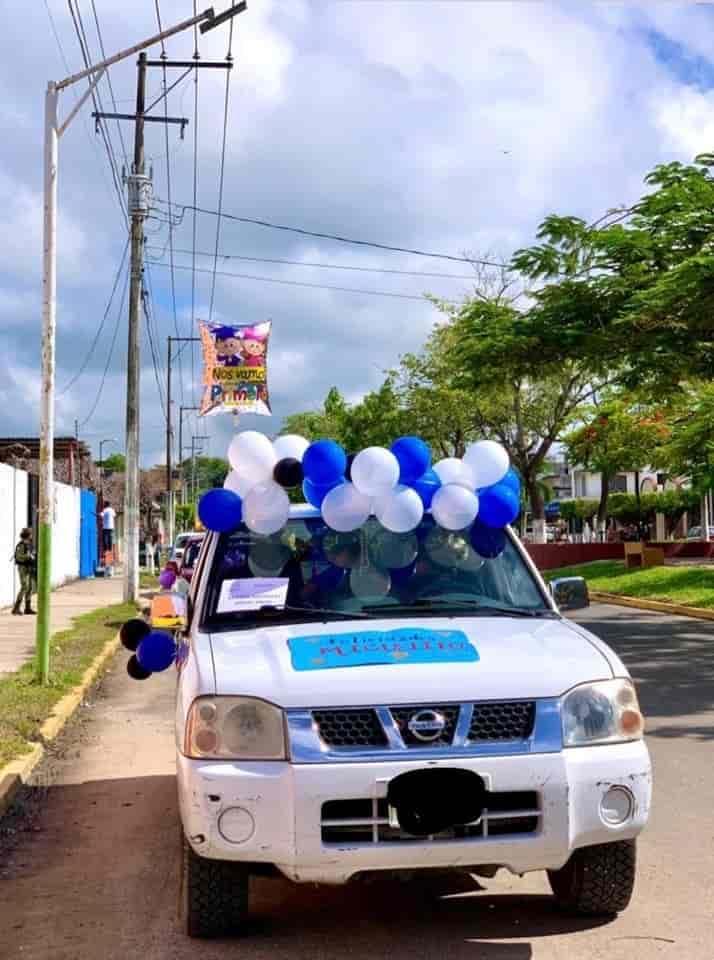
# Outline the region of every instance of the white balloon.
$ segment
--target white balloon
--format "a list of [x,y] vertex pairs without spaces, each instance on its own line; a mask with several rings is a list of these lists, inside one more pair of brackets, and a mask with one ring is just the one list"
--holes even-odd
[[273,481],[259,484],[249,491],[243,502],[243,519],[246,525],[252,532],[265,536],[275,533],[282,529],[287,522],[289,515],[290,502],[286,491]]
[[357,455],[352,463],[351,476],[354,485],[361,493],[370,498],[381,496],[396,486],[399,480],[400,468],[397,458],[386,448],[374,446],[366,448]]
[[271,441],[264,435],[255,431],[245,431],[234,436],[229,447],[228,456],[231,465],[242,483],[247,485],[245,492],[257,485],[266,483],[272,480],[273,469],[277,461],[277,457]]
[[457,531],[464,529],[472,524],[478,514],[479,502],[477,495],[464,487],[457,484],[449,484],[439,488],[434,495],[432,502],[431,509],[434,520],[441,527],[448,530]]
[[375,501],[375,515],[383,527],[393,533],[407,533],[414,530],[422,520],[424,510],[422,501],[416,491],[403,485],[398,486]]
[[351,571],[350,576],[350,588],[354,596],[364,599],[382,597],[388,594],[391,586],[391,580],[389,575],[371,567],[360,567]]
[[305,451],[309,445],[309,441],[304,438],[297,435],[288,434],[277,437],[273,442],[273,446],[277,459],[293,458],[302,461],[303,456]]
[[339,532],[351,532],[361,527],[369,517],[371,510],[370,500],[359,491],[354,484],[349,482],[340,485],[330,490],[323,500],[321,508],[322,516],[328,527]]
[[508,453],[503,446],[493,440],[483,440],[472,444],[466,449],[464,460],[470,467],[474,474],[477,488],[487,487],[500,481],[506,474],[510,465],[510,461]]
[[472,491],[476,489],[475,475],[472,468],[462,460],[454,457],[442,459],[434,465],[433,469],[441,481],[442,485],[453,484],[457,484],[463,486]]
[[224,482],[224,488],[232,491],[243,499],[249,491],[255,484],[250,480],[244,478],[234,470],[231,470],[226,478]]

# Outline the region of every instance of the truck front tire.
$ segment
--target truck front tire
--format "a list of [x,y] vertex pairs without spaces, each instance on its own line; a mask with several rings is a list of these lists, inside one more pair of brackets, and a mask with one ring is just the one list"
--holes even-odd
[[631,900],[636,874],[636,840],[626,840],[583,848],[575,851],[562,869],[548,872],[550,885],[559,906],[568,911],[583,915],[614,915],[626,909]]
[[192,938],[217,938],[243,933],[247,923],[249,894],[249,870],[240,863],[207,859],[197,855],[184,838],[183,843],[183,908],[185,931]]

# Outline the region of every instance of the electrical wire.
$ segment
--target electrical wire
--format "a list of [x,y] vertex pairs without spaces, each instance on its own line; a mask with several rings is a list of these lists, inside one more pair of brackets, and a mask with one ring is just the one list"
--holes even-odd
[[[219,253],[219,259],[228,260],[238,260],[250,262],[283,265],[362,272],[415,277],[467,280],[474,280],[473,274],[456,274],[440,272],[425,272],[386,268],[335,264],[276,258],[262,258],[235,254]],[[161,259],[165,256],[167,247],[150,246],[149,249],[160,251]],[[191,250],[175,248],[174,253],[189,255],[195,253]],[[197,256],[213,257],[214,253],[207,251],[195,251]]]
[[[199,75],[200,71],[197,65],[194,75],[194,126],[193,149],[193,205],[197,205],[198,183],[198,132],[199,110]],[[192,267],[191,290],[191,333],[193,333],[196,321],[195,312],[196,288],[196,257],[197,235],[197,214],[194,209],[192,228]],[[191,392],[192,398],[195,403],[195,345],[191,342]],[[200,57],[198,42],[198,25],[194,24],[194,58],[197,64]],[[193,15],[197,17],[197,0],[193,0]]]
[[93,354],[98,342],[112,305],[114,298],[124,267],[129,247],[129,239],[127,238],[120,263],[115,275],[111,292],[101,321],[98,327],[93,340],[77,372],[66,385],[58,394],[59,397],[63,396],[74,385],[84,372]]
[[166,406],[157,357],[158,348],[155,342],[151,324],[152,322],[152,316],[148,306],[149,292],[147,288],[143,288],[141,297],[144,316],[146,325],[147,337],[149,343],[153,369],[156,383],[160,406],[165,420],[166,418]]
[[[380,296],[401,299],[425,301],[425,297],[421,295],[357,288],[352,288],[309,282],[250,275],[225,271],[214,271],[210,269],[195,268],[196,273],[214,274],[239,279],[272,283],[300,287],[328,290],[361,295]],[[158,260],[150,259],[146,261],[157,266],[168,267],[169,265]],[[192,270],[192,266],[176,264],[174,270]],[[456,303],[456,301],[444,300],[445,303]]]
[[[178,321],[174,263],[174,245],[173,224],[169,222],[169,251],[171,271],[171,295],[174,327],[177,338],[181,337]],[[167,179],[167,187],[169,203],[171,203],[172,189],[169,138],[169,124],[165,121],[164,125],[165,137],[165,148]],[[168,115],[168,96],[166,67],[164,63],[163,70],[163,94],[164,117],[167,121]],[[183,366],[179,354],[178,358],[179,376],[179,387],[182,405],[184,401]],[[159,0],[155,0],[155,6],[157,22],[160,34],[163,30]],[[162,60],[166,60],[166,48],[162,39]],[[169,410],[168,416],[172,415]]]
[[[176,203],[171,205],[182,212],[177,217],[177,225],[181,222],[186,211],[195,211],[201,214],[218,217],[237,222],[288,232],[320,239],[326,239],[344,243],[432,258],[449,260],[455,262],[497,267],[503,267],[503,263],[477,258],[461,257],[449,254],[433,252],[352,238],[339,235],[308,230],[303,228],[285,225],[255,218],[244,217],[213,210],[190,204],[182,204]],[[156,196],[155,202],[166,205],[166,201]]]
[[[95,0],[91,0],[91,4],[102,60],[107,59],[101,30],[98,15],[96,8]],[[117,119],[116,124],[123,157],[125,166],[128,170],[129,166],[127,152],[122,132],[121,121]],[[105,74],[114,111],[119,113],[114,93],[109,69],[107,67]]]
[[[128,219],[124,196],[121,189],[116,158],[108,129],[97,117],[97,125],[102,137],[108,157],[114,186],[123,217],[128,229]],[[80,47],[85,67],[90,68],[89,49],[86,45],[86,38],[78,5],[76,12],[72,0],[68,0],[68,6]],[[104,112],[100,94],[96,86],[91,94],[96,113]],[[89,77],[87,82],[91,85],[93,78]]]
[[[220,236],[224,183],[225,161],[227,134],[230,86],[232,70],[226,70],[222,143],[219,182],[218,207],[216,225],[215,248],[209,310],[209,323],[212,319],[215,294],[216,276]],[[234,23],[234,19],[231,19],[229,29],[229,39],[226,60],[230,64],[232,60],[232,47]],[[235,6],[235,0],[232,0],[231,6]]]
[[121,320],[124,310],[129,283],[129,270],[127,267],[122,297],[118,312],[115,326],[109,352],[95,400],[87,417],[79,424],[83,428],[92,418],[100,401],[113,354],[118,334],[121,324]]

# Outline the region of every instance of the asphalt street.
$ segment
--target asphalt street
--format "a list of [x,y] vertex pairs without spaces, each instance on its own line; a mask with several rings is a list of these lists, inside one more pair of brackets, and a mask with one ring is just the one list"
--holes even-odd
[[607,922],[567,918],[555,910],[544,874],[518,879],[502,872],[492,881],[411,885],[392,882],[332,889],[294,886],[283,880],[265,879],[254,882],[254,931],[241,941],[203,942],[185,939],[178,920],[180,883],[179,830],[173,774],[173,676],[168,674],[141,684],[128,680],[121,653],[103,685],[43,767],[19,814],[3,822],[0,852],[0,956],[5,960],[115,960],[215,960],[239,957],[243,960],[322,960],[328,958],[475,960],[655,960],[711,960],[714,956],[714,816],[714,623],[596,604],[577,618],[619,651],[638,682],[655,770],[653,817],[639,844],[639,878],[632,906],[616,920]]

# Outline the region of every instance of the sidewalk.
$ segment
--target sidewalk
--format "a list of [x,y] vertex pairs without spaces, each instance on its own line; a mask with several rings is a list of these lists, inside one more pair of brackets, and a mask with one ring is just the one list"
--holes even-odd
[[[71,625],[72,618],[101,607],[121,602],[123,593],[123,577],[116,575],[112,578],[103,578],[79,580],[53,591],[51,599],[51,626],[53,635]],[[0,674],[16,670],[34,655],[35,643],[36,616],[14,616],[8,609],[0,611]],[[33,597],[33,606],[37,598]]]

